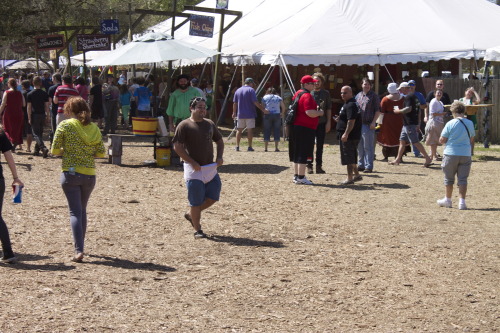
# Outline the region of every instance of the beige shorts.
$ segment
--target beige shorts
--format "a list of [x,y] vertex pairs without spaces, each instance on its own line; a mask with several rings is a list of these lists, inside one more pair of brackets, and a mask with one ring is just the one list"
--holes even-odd
[[238,119],[237,124],[237,128],[239,129],[248,128],[246,129],[251,129],[255,128],[255,118],[252,118],[248,119]]

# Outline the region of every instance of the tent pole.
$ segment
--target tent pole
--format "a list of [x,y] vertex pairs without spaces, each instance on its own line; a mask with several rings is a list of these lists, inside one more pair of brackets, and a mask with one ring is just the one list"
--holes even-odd
[[378,95],[380,82],[380,66],[379,64],[375,64],[374,67],[374,90]]
[[[279,65],[279,69],[280,87],[280,95],[282,99],[284,95],[283,72],[282,67],[283,66]],[[284,139],[286,135],[286,126],[282,126],[282,135]],[[284,113],[282,116],[283,124],[284,122]]]
[[[213,85],[215,89],[218,89],[218,81],[219,69],[221,60],[221,56],[220,54],[222,46],[222,42],[224,26],[224,19],[225,15],[223,12],[221,15],[221,19],[219,33],[218,46],[217,51],[219,52],[216,56],[215,70],[214,77],[214,85]],[[210,119],[215,121],[216,115],[215,109],[216,110],[215,104],[217,103],[212,103],[211,109],[210,112]]]

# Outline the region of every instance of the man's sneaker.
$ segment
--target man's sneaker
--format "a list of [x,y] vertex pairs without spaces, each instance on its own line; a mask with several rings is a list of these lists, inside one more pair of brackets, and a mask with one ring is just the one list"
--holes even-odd
[[42,156],[43,158],[47,158],[49,153],[49,150],[47,148],[43,148],[42,151]]
[[306,165],[307,173],[309,174],[313,174],[313,166],[309,164]]
[[441,207],[450,208],[452,208],[452,204],[451,200],[447,199],[448,198],[445,198],[437,200],[437,204]]
[[200,228],[200,230],[195,232],[194,234],[194,238],[197,239],[207,238],[207,236]]
[[247,151],[252,152],[255,150],[251,147],[248,147]]
[[458,207],[460,211],[461,210],[467,210],[467,207],[464,201],[463,203],[461,202],[460,202]]
[[0,262],[7,263],[14,263],[17,259],[14,254],[10,254],[12,255],[4,255],[1,259],[0,257]]
[[235,151],[240,151],[240,150],[239,146],[236,146],[235,149]]
[[295,184],[309,185],[313,185],[313,183],[305,177],[301,179],[299,178],[296,179]]
[[297,181],[298,177],[296,176],[294,176],[293,179],[293,183],[297,183]]

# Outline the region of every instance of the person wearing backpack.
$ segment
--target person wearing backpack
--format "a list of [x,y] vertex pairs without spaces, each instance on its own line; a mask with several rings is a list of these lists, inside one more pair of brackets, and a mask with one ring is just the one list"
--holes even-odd
[[318,81],[308,74],[301,78],[302,89],[296,92],[292,100],[298,99],[298,103],[295,117],[290,127],[289,146],[289,155],[290,161],[294,163],[294,176],[293,181],[295,184],[312,185],[313,183],[305,177],[306,168],[307,162],[312,162],[316,132],[319,121],[319,117],[323,116],[325,112],[319,108],[316,102],[310,92],[314,89],[314,83]]

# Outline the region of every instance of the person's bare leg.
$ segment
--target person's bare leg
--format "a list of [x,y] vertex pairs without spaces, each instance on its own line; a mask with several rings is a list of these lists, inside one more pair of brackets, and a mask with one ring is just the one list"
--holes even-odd
[[240,146],[240,142],[242,135],[242,130],[244,129],[239,129],[238,127],[236,137],[236,146],[238,147]]
[[248,147],[252,147],[253,137],[253,128],[251,129],[252,128],[247,128]]
[[200,219],[201,221],[201,206],[191,206],[190,209],[190,216],[192,225],[195,231],[199,231],[201,228]]
[[297,174],[300,176],[305,176],[306,164],[298,163],[296,163],[297,167]]
[[265,151],[267,151],[268,150],[268,146],[269,142],[268,141],[264,141],[265,145]]
[[359,172],[358,169],[357,164],[352,164],[353,174],[354,177],[358,177],[359,176]]
[[424,166],[426,166],[432,162],[432,160],[430,156],[427,153],[423,145],[419,142],[415,143],[414,142],[415,147],[419,150],[421,154],[425,157],[426,161],[424,164]]
[[212,199],[207,198],[200,206],[191,206],[189,216],[191,219],[192,224],[195,231],[199,231],[201,228],[201,212],[206,209],[213,205],[216,201]]
[[453,191],[453,184],[449,185],[445,185],[445,196],[447,199],[451,199]]
[[27,134],[27,152],[31,152],[31,148],[33,139],[33,135],[31,134]]
[[279,141],[275,141],[275,150],[278,150],[279,146]]
[[401,164],[401,160],[405,150],[405,146],[406,142],[400,140],[400,146],[399,144],[398,154],[395,160],[392,161],[388,163],[394,165],[399,165],[400,162]]
[[430,155],[431,159],[433,159],[433,160],[438,158],[437,153],[437,145],[433,144],[431,145],[430,146],[430,150],[431,148]]
[[465,201],[467,190],[467,185],[458,185],[459,191],[459,198],[464,199]]

